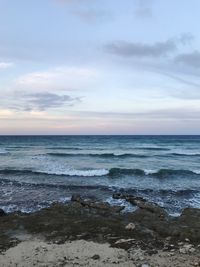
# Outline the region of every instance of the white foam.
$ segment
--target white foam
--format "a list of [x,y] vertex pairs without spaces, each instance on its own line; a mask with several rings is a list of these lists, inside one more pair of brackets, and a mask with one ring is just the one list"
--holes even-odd
[[153,174],[157,173],[158,171],[159,170],[154,170],[148,169],[150,170],[146,169],[144,171],[146,175]]
[[61,197],[59,200],[59,202],[63,203],[70,202],[71,201],[71,197]]
[[106,202],[107,202],[112,206],[116,205],[117,206],[122,206],[126,207],[121,211],[124,212],[132,212],[136,210],[137,208],[137,207],[130,204],[130,203],[123,199],[113,199],[112,197],[108,197],[106,200]]
[[7,151],[4,149],[0,149],[0,154],[7,154]]
[[200,174],[200,170],[191,170],[192,172],[196,174]]
[[181,155],[185,156],[183,155],[188,156],[193,156],[198,155],[196,156],[200,155],[200,151],[190,152],[182,150],[181,151],[179,150],[175,150],[171,152],[181,156]]
[[56,170],[47,170],[49,171],[43,170],[38,171],[42,173],[43,173],[59,175],[76,176],[92,177],[93,176],[103,176],[109,174],[109,171],[105,169],[98,169],[82,170],[71,169],[67,170],[60,170],[62,171]]

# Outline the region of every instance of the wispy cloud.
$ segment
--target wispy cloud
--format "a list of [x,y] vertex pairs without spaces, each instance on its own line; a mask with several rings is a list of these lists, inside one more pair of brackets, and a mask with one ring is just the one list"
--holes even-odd
[[139,18],[147,18],[152,17],[152,8],[153,0],[138,0],[137,2],[137,6],[134,13],[135,13],[135,16]]
[[0,62],[0,69],[6,69],[14,66],[14,63],[10,62]]
[[139,43],[123,41],[118,41],[111,43],[108,44],[104,46],[107,52],[120,56],[125,57],[147,58],[148,57],[158,58],[160,57],[169,55],[174,52],[178,49],[178,45],[185,45],[189,43],[193,38],[193,37],[190,33],[186,33],[179,36],[181,37],[172,38],[162,42],[156,42],[152,44],[144,43]]
[[15,88],[21,88],[24,90],[37,90],[37,89],[45,91],[51,91],[59,90],[63,91],[63,90],[67,91],[77,89],[87,88],[87,86],[93,82],[98,75],[95,69],[90,68],[78,67],[69,67],[63,66],[61,67],[57,67],[49,70],[29,73],[21,76],[16,79],[15,84]]
[[172,52],[173,52],[177,49],[176,42],[173,40],[168,40],[164,42],[157,42],[153,44],[136,43],[130,42],[120,41],[109,44],[105,46],[106,50],[111,53],[124,57],[158,57],[165,56]]
[[102,10],[88,9],[80,9],[73,11],[73,14],[81,19],[86,22],[91,23],[101,21],[101,22],[110,20],[111,16],[108,13],[108,12]]
[[191,119],[196,120],[200,120],[199,113],[199,109],[195,108],[187,108],[181,107],[179,108],[158,109],[151,110],[147,110],[142,112],[137,111],[133,112],[102,112],[90,111],[84,112],[86,111],[72,112],[68,114],[72,115],[76,115],[90,118],[99,119],[97,118],[111,119],[115,119],[136,120],[144,119],[149,120],[175,120],[180,119],[189,120]]
[[44,111],[50,109],[59,108],[63,106],[72,106],[81,101],[81,99],[77,97],[72,97],[68,95],[57,95],[59,94],[44,92],[46,93],[34,93],[30,94],[24,93],[15,92],[15,100],[11,101],[14,102],[8,107],[11,109],[25,111]]
[[183,53],[176,56],[174,60],[175,60],[175,62],[183,65],[198,69],[200,69],[200,52],[196,50],[197,51],[194,51],[190,53]]

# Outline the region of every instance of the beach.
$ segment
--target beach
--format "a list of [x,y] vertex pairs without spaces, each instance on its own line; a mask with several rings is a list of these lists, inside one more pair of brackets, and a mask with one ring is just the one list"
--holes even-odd
[[179,217],[174,218],[169,216],[164,209],[155,204],[133,196],[128,195],[112,196],[126,198],[127,201],[131,201],[132,205],[136,205],[136,211],[128,213],[122,213],[122,206],[112,206],[107,203],[84,199],[80,196],[72,196],[70,203],[66,205],[58,203],[54,204],[50,207],[31,214],[26,214],[19,212],[7,214],[1,212],[0,223],[1,230],[0,243],[0,263],[2,267],[13,266],[106,266],[141,266],[145,267],[150,266],[182,266],[186,267],[193,266],[200,266],[200,210],[191,208],[185,209]]
[[68,266],[70,267],[75,266],[95,266],[99,267],[106,266],[132,267],[141,266],[147,267],[148,266],[181,266],[185,267],[194,266],[199,266],[199,255],[198,253],[186,255],[180,254],[177,252],[163,252],[161,251],[151,256],[145,254],[145,252],[139,249],[134,249],[127,252],[127,251],[120,249],[112,248],[107,244],[100,244],[92,242],[82,241],[84,240],[78,241],[67,242],[61,245],[50,244],[39,240],[34,240],[30,241],[26,241],[13,248],[8,250],[4,255],[0,255],[1,266],[4,267],[10,266],[11,267],[17,266],[21,267],[30,266],[30,267],[37,266],[55,267]]

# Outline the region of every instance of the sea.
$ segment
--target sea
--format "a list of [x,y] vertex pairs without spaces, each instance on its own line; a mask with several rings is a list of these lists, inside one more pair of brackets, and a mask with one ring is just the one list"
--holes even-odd
[[55,202],[68,203],[73,194],[79,194],[86,198],[109,202],[112,205],[125,205],[124,213],[136,209],[123,200],[116,200],[112,198],[113,193],[125,193],[140,196],[165,208],[170,215],[178,216],[185,207],[200,208],[200,136],[0,136],[0,207],[7,212],[20,211],[30,213],[49,206]]

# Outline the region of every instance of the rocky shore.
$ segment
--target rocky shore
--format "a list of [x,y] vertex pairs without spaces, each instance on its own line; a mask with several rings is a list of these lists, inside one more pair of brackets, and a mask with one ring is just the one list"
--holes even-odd
[[[112,198],[119,199],[124,199],[138,208],[134,212],[124,213],[122,206],[112,206],[107,203],[99,202],[89,199],[84,199],[77,195],[72,196],[71,202],[67,205],[56,203],[50,207],[31,214],[26,214],[19,212],[7,214],[2,210],[0,210],[0,249],[1,253],[0,258],[1,266],[105,266],[141,266],[200,266],[200,210],[191,208],[186,208],[179,217],[170,217],[163,208],[154,203],[147,202],[145,199],[125,194],[114,194]],[[28,263],[15,257],[16,253],[23,255],[29,259]],[[56,257],[49,264],[45,258],[48,253]],[[78,250],[69,261],[70,247]],[[83,252],[83,247],[88,249],[88,253]]]

